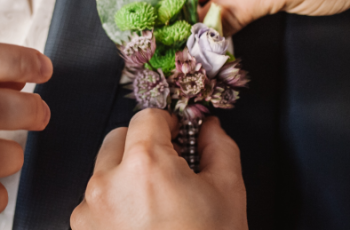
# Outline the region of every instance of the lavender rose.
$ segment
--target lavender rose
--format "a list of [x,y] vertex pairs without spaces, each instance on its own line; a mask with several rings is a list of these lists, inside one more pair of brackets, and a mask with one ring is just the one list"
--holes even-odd
[[229,57],[225,55],[229,45],[227,40],[219,34],[216,30],[212,29],[201,23],[198,23],[192,26],[192,34],[189,38],[187,42],[187,46],[191,55],[197,60],[197,62],[202,64],[209,78],[214,78],[217,74],[223,65],[225,64]]
[[134,80],[133,85],[134,91],[134,95],[139,103],[137,108],[157,108],[164,109],[167,104],[167,98],[170,92],[169,86],[161,69],[158,69],[158,73],[147,69],[138,72]]

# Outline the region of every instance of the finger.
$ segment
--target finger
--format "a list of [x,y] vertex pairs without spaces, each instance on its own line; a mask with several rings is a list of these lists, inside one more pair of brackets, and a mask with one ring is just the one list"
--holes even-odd
[[47,125],[50,119],[51,113],[49,108],[45,102],[41,98],[38,94],[34,94],[19,92],[13,90],[5,89],[0,89],[0,129],[7,130],[15,130],[19,129],[32,130],[43,130]]
[[222,178],[227,175],[232,175],[241,176],[240,152],[236,144],[224,131],[220,126],[219,118],[213,117],[208,117],[201,128],[199,135],[198,144],[198,149],[201,156],[200,171],[202,172],[199,174],[208,174],[216,176],[214,177]]
[[29,48],[22,47],[13,45],[5,44],[0,43],[0,82],[20,82],[24,83],[26,82],[43,83],[49,80],[53,72],[53,68],[51,60],[47,57],[36,50]]
[[181,153],[181,148],[177,143],[173,143],[173,147],[175,151],[176,151],[179,156],[183,155]]
[[85,200],[75,208],[71,215],[70,220],[70,226],[72,230],[84,230],[97,229],[92,227],[91,225],[89,216],[89,210]]
[[128,129],[126,127],[122,127],[114,130],[109,133],[105,138],[103,143],[97,156],[94,172],[94,173],[103,172],[107,171],[115,167],[120,163],[123,156],[125,143],[127,132]]
[[4,88],[11,89],[19,91],[23,89],[26,84],[27,83],[11,82],[0,82],[0,88]]
[[8,194],[6,189],[0,182],[0,213],[6,208],[8,201]]
[[23,154],[23,150],[21,146],[17,143],[13,141],[6,140],[0,139],[0,177],[5,177],[13,174],[19,171],[21,168],[23,164],[24,155]]
[[145,109],[135,115],[132,119],[130,123],[127,135],[125,146],[125,150],[124,157],[129,157],[127,156],[139,152],[152,153],[159,152],[155,150],[171,150],[169,151],[160,151],[163,153],[168,153],[177,154],[173,147],[171,140],[175,137],[178,132],[178,124],[177,119],[175,115],[171,115],[166,111],[158,109]]

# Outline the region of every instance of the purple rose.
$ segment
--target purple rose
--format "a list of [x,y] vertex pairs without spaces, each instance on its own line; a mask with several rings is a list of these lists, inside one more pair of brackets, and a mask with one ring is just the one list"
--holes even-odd
[[158,69],[158,73],[147,69],[138,72],[135,78],[133,83],[134,95],[139,103],[138,106],[140,108],[157,108],[164,109],[167,104],[167,98],[170,92],[169,86],[161,69]]
[[191,55],[197,60],[197,62],[202,64],[209,78],[214,78],[217,74],[223,65],[225,64],[229,57],[225,55],[227,51],[229,45],[227,40],[219,34],[216,30],[212,29],[201,23],[198,23],[192,26],[192,34],[189,38],[187,42],[187,46]]

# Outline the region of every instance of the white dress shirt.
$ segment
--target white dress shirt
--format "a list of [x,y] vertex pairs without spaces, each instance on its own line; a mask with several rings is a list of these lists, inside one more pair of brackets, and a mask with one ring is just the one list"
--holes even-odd
[[[53,11],[55,0],[0,0],[0,43],[9,43],[33,48],[43,52],[47,37]],[[0,230],[11,230],[12,228],[20,174],[20,172],[6,178],[1,178],[0,181],[6,188],[8,192],[9,198],[8,206],[6,208],[0,215]],[[0,131],[0,138],[13,140],[19,143],[24,147],[27,137],[27,131]],[[27,84],[23,90],[26,92],[32,92],[34,88],[35,84]]]

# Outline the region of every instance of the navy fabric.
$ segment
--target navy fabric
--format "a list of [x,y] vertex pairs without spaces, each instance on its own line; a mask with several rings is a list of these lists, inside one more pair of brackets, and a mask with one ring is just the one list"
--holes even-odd
[[350,229],[350,124],[350,10],[342,14],[329,17],[288,16],[286,25],[285,48],[285,60],[286,66],[282,100],[280,109],[281,113],[280,125],[281,131],[279,168],[276,174],[277,213],[278,229],[304,229],[345,230]]
[[[101,26],[97,13],[95,0],[73,1],[56,1],[56,4],[45,52],[52,60],[54,67],[54,73],[52,78],[48,83],[37,86],[35,92],[40,94],[50,107],[52,115],[51,120],[45,131],[29,133],[25,154],[25,162],[21,177],[13,229],[53,230],[69,229],[69,220],[72,210],[79,204],[89,178],[93,169],[94,161],[104,136],[111,129],[109,125],[118,126],[126,126],[132,113],[135,102],[126,100],[121,103],[116,100],[126,92],[118,88],[119,79],[123,64],[115,46],[105,34]],[[118,113],[114,117],[113,113]]]
[[[346,167],[350,159],[350,83],[350,11],[339,15],[328,17],[308,17],[280,14],[263,18],[251,24],[234,37],[236,56],[243,58],[243,67],[249,71],[252,79],[249,90],[244,89],[234,111],[214,110],[213,113],[219,116],[227,133],[236,140],[241,149],[243,172],[247,190],[249,227],[253,230],[289,229],[306,230],[350,230],[350,199],[350,167]],[[93,168],[95,158],[104,136],[113,128],[127,125],[133,114],[135,101],[122,97],[128,92],[118,84],[123,64],[113,44],[102,29],[97,13],[95,0],[59,0],[56,4],[45,52],[52,59],[54,66],[54,76],[48,83],[37,86],[36,90],[50,106],[53,118],[44,132],[30,132],[25,153],[25,163],[22,171],[13,230],[69,230],[69,215],[80,201]]]

